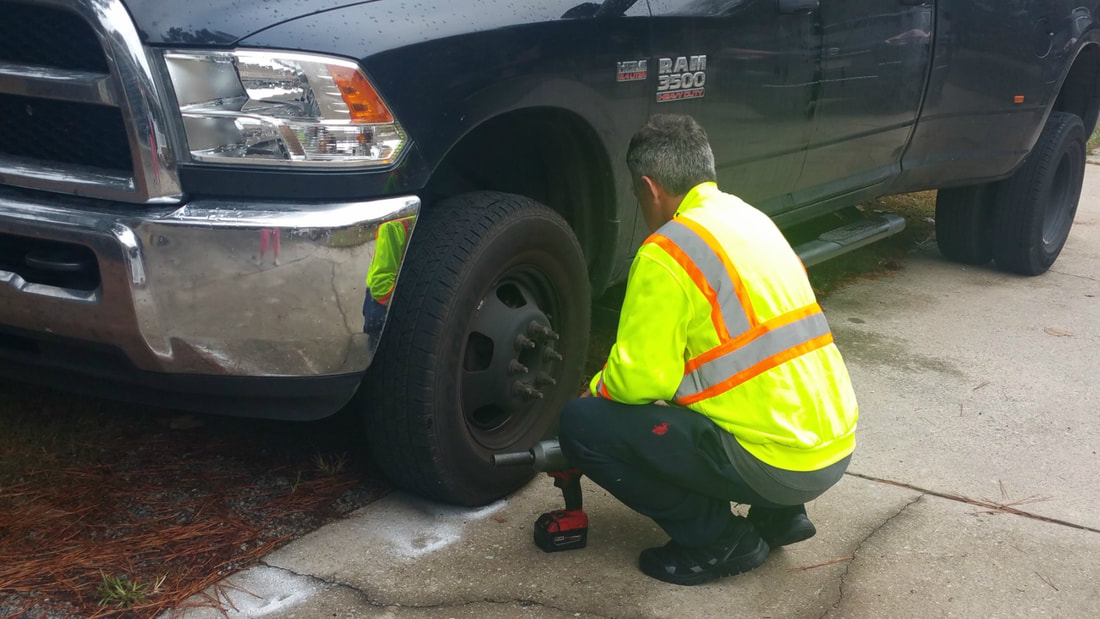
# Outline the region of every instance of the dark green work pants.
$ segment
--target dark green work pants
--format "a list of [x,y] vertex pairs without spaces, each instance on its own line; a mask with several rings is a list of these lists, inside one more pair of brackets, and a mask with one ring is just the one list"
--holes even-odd
[[591,397],[569,401],[563,410],[559,435],[562,449],[569,462],[632,509],[651,518],[677,542],[689,546],[703,546],[718,539],[732,518],[730,502],[788,511],[790,507],[775,504],[763,498],[744,481],[734,468],[723,447],[719,432],[725,432],[702,414],[687,409],[655,405],[628,405],[601,398]]

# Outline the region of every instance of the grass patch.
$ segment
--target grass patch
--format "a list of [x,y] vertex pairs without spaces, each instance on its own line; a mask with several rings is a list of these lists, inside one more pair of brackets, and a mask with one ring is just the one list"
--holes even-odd
[[101,572],[102,580],[98,586],[99,606],[113,606],[119,609],[127,609],[139,603],[146,601],[149,596],[158,594],[167,576],[162,576],[151,584],[145,583],[138,580],[134,580],[127,576],[110,576]]
[[347,453],[333,454],[318,453],[314,455],[313,461],[315,471],[323,475],[330,476],[336,476],[345,473],[347,469]]
[[1091,154],[1098,148],[1100,148],[1100,126],[1092,134],[1087,142],[1086,147],[1086,154]]

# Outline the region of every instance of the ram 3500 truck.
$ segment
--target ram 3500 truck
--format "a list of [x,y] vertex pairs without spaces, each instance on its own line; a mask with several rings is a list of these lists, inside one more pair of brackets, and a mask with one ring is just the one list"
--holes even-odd
[[[624,279],[644,231],[623,161],[629,137],[653,112],[690,113],[710,132],[722,187],[764,210],[785,230],[879,195],[938,188],[937,239],[946,258],[1032,275],[1048,269],[1068,237],[1083,177],[1086,138],[1097,122],[1100,37],[1093,17],[1100,3],[1077,0],[479,0],[264,0],[0,0],[0,372],[14,378],[199,411],[308,420],[351,406],[361,413],[373,454],[397,484],[440,499],[476,505],[522,485],[528,473],[491,468],[489,454],[528,447],[551,431],[562,403],[576,392],[586,348],[591,296]],[[797,248],[808,265],[900,229],[900,217],[880,216],[826,232]]]

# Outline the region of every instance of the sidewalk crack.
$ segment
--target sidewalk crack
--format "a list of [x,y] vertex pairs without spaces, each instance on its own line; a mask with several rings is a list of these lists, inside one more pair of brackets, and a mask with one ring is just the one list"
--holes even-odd
[[852,560],[846,562],[844,570],[840,576],[837,600],[821,615],[821,619],[823,619],[828,616],[834,611],[838,610],[845,596],[845,590],[846,580],[852,565],[858,560],[860,552],[865,543],[873,537],[884,527],[903,513],[911,506],[923,499],[926,495],[922,493],[904,505],[896,512],[887,518],[868,533],[856,546],[851,554]]
[[1100,533],[1100,529],[1055,518],[1044,516],[1019,509],[1012,504],[998,503],[986,500],[973,499],[959,494],[942,492],[920,487],[915,485],[848,471],[845,475],[878,483],[909,489],[923,494],[980,507],[988,510],[992,513],[1010,514],[1049,523],[1095,533]]
[[374,598],[367,592],[353,585],[337,580],[330,580],[317,576],[298,573],[290,569],[272,565],[260,560],[259,564],[265,567],[282,571],[300,577],[322,583],[328,586],[346,590],[352,593],[362,600],[365,604],[377,609],[390,609],[399,608],[424,610],[458,608],[480,604],[507,605],[515,604],[525,608],[539,607],[584,617],[591,617],[597,619],[611,619],[611,617],[600,615],[587,611],[578,612],[529,598],[497,599],[487,597],[478,599],[466,600],[447,601],[434,604],[413,604],[389,603]]

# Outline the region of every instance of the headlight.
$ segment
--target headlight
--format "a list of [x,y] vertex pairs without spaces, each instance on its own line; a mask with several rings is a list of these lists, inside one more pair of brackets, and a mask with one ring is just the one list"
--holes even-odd
[[394,161],[407,141],[404,132],[356,63],[341,59],[299,53],[241,50],[228,52],[214,51],[165,51],[164,57],[183,118],[190,152],[197,161],[229,163],[334,166],[385,166]]

